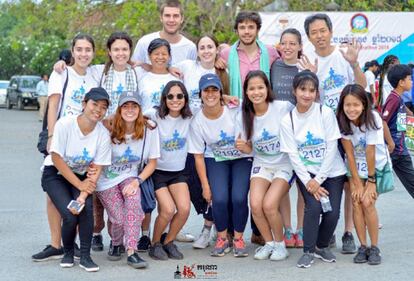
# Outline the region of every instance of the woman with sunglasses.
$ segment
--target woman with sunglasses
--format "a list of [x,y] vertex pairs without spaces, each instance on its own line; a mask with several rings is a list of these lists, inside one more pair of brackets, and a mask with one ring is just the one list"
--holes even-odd
[[[154,187],[158,205],[158,215],[155,221],[152,245],[149,250],[149,256],[156,260],[179,259],[183,259],[183,255],[177,248],[173,242],[180,230],[184,225],[189,215],[190,209],[190,196],[186,177],[184,171],[187,155],[188,146],[187,142],[190,124],[192,115],[189,106],[189,96],[183,83],[179,81],[170,81],[166,85],[162,92],[160,105],[153,119],[157,122],[160,134],[161,156],[158,160],[156,169],[152,176],[154,183]],[[161,241],[162,234],[169,223],[169,229],[162,245]]]

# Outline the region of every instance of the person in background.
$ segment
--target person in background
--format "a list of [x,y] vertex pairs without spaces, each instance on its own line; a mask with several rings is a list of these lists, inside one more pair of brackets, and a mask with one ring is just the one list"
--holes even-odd
[[379,69],[379,65],[377,61],[376,60],[372,60],[372,61],[366,63],[365,67],[366,69],[364,73],[366,78],[367,84],[365,90],[367,94],[372,105],[373,105],[377,104],[375,92],[375,87],[376,73],[377,73]]
[[389,81],[387,77],[388,76],[388,72],[389,70],[393,65],[400,64],[400,62],[397,56],[393,55],[387,55],[384,59],[383,63],[381,67],[381,70],[379,78],[379,86],[377,104],[382,109],[389,95],[393,89],[393,88]]
[[37,84],[36,88],[36,92],[38,97],[39,109],[39,121],[43,121],[46,109],[48,97],[48,76],[47,74],[43,74],[41,79]]

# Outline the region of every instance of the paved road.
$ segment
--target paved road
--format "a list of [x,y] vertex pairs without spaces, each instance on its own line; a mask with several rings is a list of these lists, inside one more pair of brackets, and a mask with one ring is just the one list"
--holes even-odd
[[[126,261],[113,262],[107,261],[105,252],[93,253],[94,260],[100,265],[101,269],[98,273],[87,273],[77,266],[70,269],[61,269],[57,261],[38,263],[32,262],[30,256],[49,243],[49,233],[45,211],[45,198],[40,186],[40,173],[39,169],[42,159],[35,146],[41,125],[37,120],[37,112],[32,110],[20,111],[0,108],[0,187],[1,191],[0,204],[0,280],[71,280],[173,280],[177,264],[182,272],[184,265],[216,265],[217,280],[352,280],[412,280],[414,275],[414,242],[412,238],[414,233],[413,201],[399,182],[395,191],[380,198],[378,204],[381,222],[384,226],[380,233],[380,246],[383,256],[383,262],[380,266],[358,265],[352,263],[352,256],[341,255],[338,248],[335,252],[338,260],[335,264],[326,264],[318,261],[308,270],[295,268],[295,264],[301,253],[298,249],[290,250],[290,257],[285,261],[280,262],[260,261],[253,260],[255,246],[248,244],[250,257],[241,259],[236,259],[230,255],[220,258],[209,257],[209,250],[193,250],[190,244],[179,244],[186,258],[181,262],[171,261],[161,262],[151,260],[146,254],[142,256],[149,261],[150,267],[145,270],[134,270],[126,265]],[[195,234],[199,232],[202,224],[201,219],[193,213],[186,226],[186,230]],[[338,238],[342,235],[343,221],[342,218],[336,232]],[[292,188],[292,197],[296,198],[296,190]],[[195,273],[200,277],[202,272],[196,269]],[[106,251],[109,239],[105,236]],[[250,238],[250,230],[245,236]]]

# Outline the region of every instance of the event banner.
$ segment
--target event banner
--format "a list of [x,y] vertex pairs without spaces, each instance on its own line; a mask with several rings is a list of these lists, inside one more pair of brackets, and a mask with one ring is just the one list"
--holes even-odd
[[[360,65],[364,65],[365,62],[376,59],[381,63],[386,55],[390,54],[397,55],[403,64],[414,63],[414,12],[327,12],[332,21],[333,27],[333,31],[332,44],[339,44],[348,42],[354,38],[361,43],[363,47],[359,56]],[[296,28],[301,32],[305,54],[312,52],[314,48],[307,38],[304,28],[304,20],[310,15],[314,14],[314,12],[299,12],[285,13],[276,12],[272,13],[260,13],[263,23],[258,37],[267,44],[276,45],[279,43],[281,33],[288,28]]]
[[412,151],[414,151],[414,117],[408,116],[407,116],[406,135],[406,140],[405,138],[407,148]]

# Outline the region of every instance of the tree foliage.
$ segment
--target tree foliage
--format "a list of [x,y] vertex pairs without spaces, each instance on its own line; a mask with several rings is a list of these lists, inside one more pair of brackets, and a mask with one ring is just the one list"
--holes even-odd
[[[38,74],[51,72],[51,68],[56,60],[61,49],[70,47],[70,42],[74,35],[80,32],[87,33],[94,37],[97,47],[95,62],[102,62],[106,59],[105,42],[110,33],[121,30],[129,33],[135,42],[144,34],[161,29],[158,8],[158,4],[163,0],[123,0],[22,0],[12,1],[1,1],[0,8],[0,79],[7,79],[16,74]],[[181,0],[184,6],[185,16],[183,31],[189,38],[195,40],[202,34],[214,34],[220,42],[232,43],[236,38],[233,28],[234,18],[239,10],[261,10],[267,5],[271,4],[274,0]],[[407,11],[414,10],[414,0],[399,1],[393,0],[367,0],[363,1],[345,0],[335,0],[342,11]],[[285,2],[289,11],[323,11],[330,0],[290,0]]]

